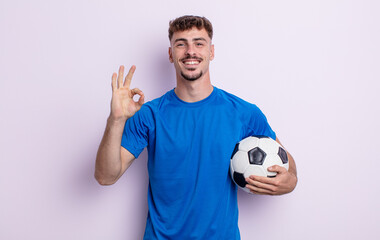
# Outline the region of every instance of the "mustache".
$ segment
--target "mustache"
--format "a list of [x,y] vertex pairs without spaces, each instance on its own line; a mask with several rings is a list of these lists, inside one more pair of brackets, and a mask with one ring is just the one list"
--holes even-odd
[[194,57],[190,56],[186,56],[185,58],[180,59],[180,61],[189,60],[194,60],[203,61],[203,59],[198,57],[192,56]]

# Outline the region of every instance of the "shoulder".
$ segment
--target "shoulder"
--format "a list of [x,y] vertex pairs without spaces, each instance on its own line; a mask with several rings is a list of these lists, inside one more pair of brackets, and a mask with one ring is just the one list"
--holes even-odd
[[266,116],[264,114],[259,107],[255,104],[249,102],[235,95],[220,89],[218,89],[219,94],[221,99],[224,99],[221,101],[225,102],[225,106],[227,105],[228,110],[232,112],[238,116],[242,123],[250,125],[254,125],[252,124],[255,123],[267,122]]
[[259,135],[268,136],[272,138],[272,139],[276,139],[276,134],[271,128],[266,117],[259,107],[255,104],[246,101],[239,97],[235,95],[222,90],[220,90],[221,95],[225,98],[227,102],[229,102],[233,105],[236,110],[235,112],[239,117],[244,127],[244,135],[245,137],[253,135]]
[[217,88],[216,87],[217,90],[219,99],[227,104],[231,105],[233,107],[238,110],[251,110],[256,111],[260,109],[256,106],[256,105],[245,100],[233,94],[221,89]]

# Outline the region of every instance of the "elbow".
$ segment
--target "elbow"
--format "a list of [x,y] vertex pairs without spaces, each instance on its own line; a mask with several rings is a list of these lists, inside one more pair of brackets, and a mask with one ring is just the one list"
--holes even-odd
[[106,181],[101,179],[97,179],[97,181],[100,185],[105,186],[109,186],[114,184],[116,182]]
[[115,180],[108,179],[104,177],[99,174],[95,173],[95,178],[98,183],[103,186],[107,186],[112,185],[117,181]]

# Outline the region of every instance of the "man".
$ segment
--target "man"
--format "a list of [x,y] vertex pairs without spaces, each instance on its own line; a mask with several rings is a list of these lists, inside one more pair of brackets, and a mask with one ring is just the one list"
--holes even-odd
[[[205,17],[183,16],[170,22],[169,33],[169,59],[175,66],[177,83],[176,87],[159,98],[144,104],[144,95],[141,90],[128,88],[136,67],[132,65],[123,83],[124,67],[120,67],[118,77],[115,72],[112,76],[112,90],[111,111],[103,138],[99,148],[96,163],[95,176],[100,184],[107,185],[115,183],[147,145],[148,151],[148,167],[149,177],[148,200],[148,214],[144,239],[169,239],[182,240],[189,239],[226,240],[239,239],[237,199],[237,188],[229,176],[229,163],[231,154],[237,142],[250,135],[264,135],[276,139],[275,135],[262,112],[254,105],[213,86],[210,81],[209,64],[214,58],[214,46],[211,41],[213,32],[211,23]],[[294,160],[288,152],[289,164],[289,171],[279,166],[272,167],[268,170],[278,172],[275,178],[252,176],[246,179],[248,188],[254,193],[259,194],[278,195],[290,192],[295,188],[297,180]],[[133,100],[134,95],[140,95],[138,102]]]

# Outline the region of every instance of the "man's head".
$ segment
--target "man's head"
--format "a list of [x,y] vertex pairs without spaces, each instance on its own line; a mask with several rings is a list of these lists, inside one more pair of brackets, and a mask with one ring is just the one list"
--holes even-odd
[[211,22],[204,17],[192,16],[182,16],[170,22],[169,31],[170,46],[169,49],[169,59],[174,65],[176,70],[177,78],[182,78],[189,81],[194,81],[199,79],[203,76],[209,77],[209,63],[214,57],[214,47],[211,42],[213,32]]
[[184,15],[186,16],[179,17],[169,22],[169,31],[168,29],[169,35],[169,39],[171,42],[174,33],[192,29],[195,26],[198,30],[205,29],[208,34],[209,38],[212,39],[213,35],[213,28],[211,23],[207,18],[203,17],[188,15]]

